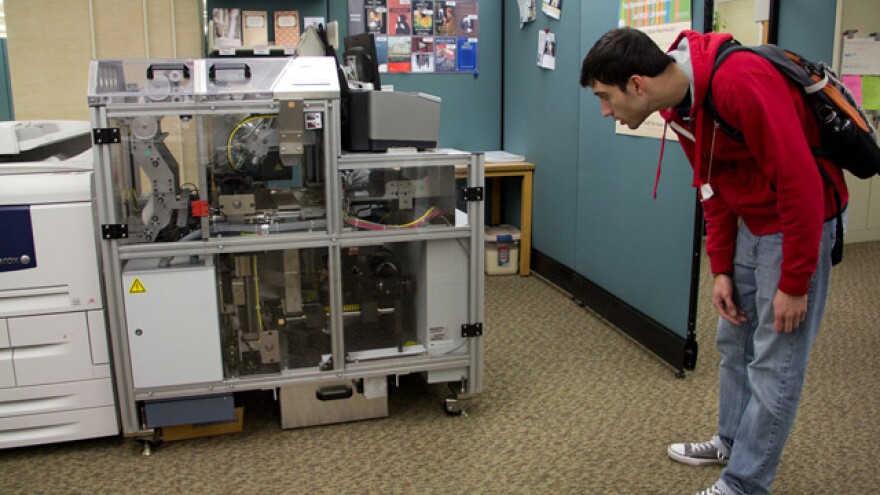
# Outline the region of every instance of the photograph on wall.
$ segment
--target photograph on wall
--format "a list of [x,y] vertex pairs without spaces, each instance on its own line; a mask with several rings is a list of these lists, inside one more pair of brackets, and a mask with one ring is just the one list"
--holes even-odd
[[412,50],[412,37],[402,37],[392,36],[388,38],[388,73],[405,72],[412,72],[412,62],[411,58]]
[[452,36],[456,35],[456,17],[455,13],[456,9],[455,5],[456,1],[435,1],[435,13],[434,18],[435,30],[435,34],[445,36]]
[[412,34],[412,8],[410,0],[387,0],[389,35],[399,36]]
[[542,68],[551,70],[555,70],[556,54],[556,45],[555,34],[546,30],[543,30],[538,32],[538,46],[537,65]]
[[465,72],[473,72],[477,70],[478,40],[477,38],[457,38],[458,40],[457,52],[458,56],[458,71]]
[[387,10],[385,0],[365,0],[364,9],[365,13],[364,16],[366,24],[366,32],[377,34],[387,34],[386,21],[387,23]]
[[413,34],[420,36],[429,36],[434,34],[434,22],[433,1],[412,1],[413,8],[412,12],[413,16]]
[[452,72],[456,71],[457,65],[457,43],[455,37],[435,37],[435,72]]
[[542,0],[542,10],[546,15],[550,17],[558,20],[561,16],[562,0]]
[[434,37],[414,37],[412,43],[412,72],[435,72],[434,59]]
[[213,8],[212,13],[214,47],[219,49],[241,47],[242,45],[241,24],[240,20],[241,10],[237,8]]
[[[620,6],[619,27],[633,27],[644,32],[665,52],[674,41],[680,31],[691,28],[691,0],[620,0]],[[646,119],[638,129],[633,129],[615,122],[615,130],[616,134],[650,137],[659,139],[663,137],[665,123],[660,115],[655,112]],[[666,134],[666,138],[670,140],[678,140],[677,135],[670,130]]]
[[[480,24],[478,0],[348,0],[348,34],[373,33],[380,59],[380,72],[442,73],[449,74],[478,72]],[[444,48],[438,51],[438,39],[443,41]]]

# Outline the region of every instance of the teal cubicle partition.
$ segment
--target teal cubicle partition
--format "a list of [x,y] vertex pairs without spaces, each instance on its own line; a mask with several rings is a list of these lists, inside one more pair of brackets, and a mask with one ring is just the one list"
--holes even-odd
[[[833,59],[833,52],[836,10],[837,1],[817,0],[803,0],[799,2],[785,2],[778,0],[778,45],[794,51],[810,59],[817,61],[822,61],[830,65]],[[860,36],[869,34],[859,32]]]
[[[601,117],[599,103],[590,90],[578,85],[581,59],[602,33],[617,26],[619,2],[587,0],[564,4],[562,18],[557,21],[539,13],[537,21],[520,29],[516,9],[509,9],[505,19],[504,148],[526,156],[536,164],[533,222],[534,270],[552,280],[678,369],[688,369],[687,361],[695,356],[688,352],[687,335],[694,325],[700,237],[694,231],[699,215],[691,182],[691,170],[677,142],[667,143],[657,200],[651,198],[660,149],[660,139],[615,135],[613,121]],[[558,47],[555,72],[542,69],[536,66],[537,35],[543,28],[555,33]],[[692,18],[697,26],[702,25],[702,5],[695,5]]]

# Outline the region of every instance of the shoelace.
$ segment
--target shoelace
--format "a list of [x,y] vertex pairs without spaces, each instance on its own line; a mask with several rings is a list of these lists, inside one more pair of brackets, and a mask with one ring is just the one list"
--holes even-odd
[[718,459],[725,459],[721,451],[717,449],[717,448],[711,440],[707,442],[699,443],[691,443],[690,446],[691,452],[697,454],[714,449],[716,449],[716,455]]
[[700,443],[691,443],[690,448],[692,452],[701,452],[710,450],[716,448],[714,444],[710,441],[706,442]]
[[695,495],[723,495],[722,491],[716,486],[718,485],[714,485],[709,488],[698,493]]

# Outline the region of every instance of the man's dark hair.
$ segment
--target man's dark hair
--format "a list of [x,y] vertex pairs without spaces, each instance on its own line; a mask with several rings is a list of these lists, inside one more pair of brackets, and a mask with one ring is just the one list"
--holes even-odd
[[618,28],[606,32],[594,45],[583,60],[580,81],[582,87],[590,86],[596,81],[609,85],[617,85],[622,91],[626,91],[627,82],[632,75],[640,75],[654,77],[661,73],[673,61],[644,33],[634,28]]

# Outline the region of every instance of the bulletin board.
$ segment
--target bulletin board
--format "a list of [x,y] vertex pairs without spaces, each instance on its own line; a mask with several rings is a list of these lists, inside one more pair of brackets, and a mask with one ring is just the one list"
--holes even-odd
[[397,73],[462,73],[473,74],[478,72],[480,24],[478,0],[348,0],[348,18],[349,34],[374,33],[380,72]]
[[880,111],[880,40],[874,37],[849,37],[844,39],[841,69],[842,81],[850,90],[858,103],[867,111],[875,112]]

